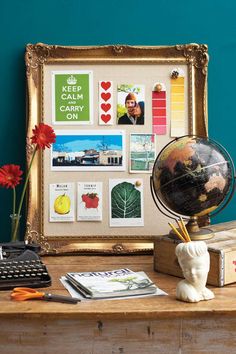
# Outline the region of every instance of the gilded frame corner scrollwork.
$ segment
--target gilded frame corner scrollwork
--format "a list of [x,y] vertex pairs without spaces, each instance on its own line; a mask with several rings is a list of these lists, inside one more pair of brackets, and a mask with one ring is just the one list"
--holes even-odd
[[[170,46],[149,46],[151,47],[120,45],[77,47],[50,45],[38,43],[27,45],[25,55],[27,83],[28,121],[28,137],[31,136],[32,128],[43,120],[43,96],[42,91],[44,66],[53,64],[62,65],[73,63],[122,63],[146,63],[171,64],[175,65],[182,64],[187,65],[189,81],[188,98],[189,122],[189,133],[208,136],[207,97],[207,72],[209,59],[207,46],[203,44],[190,44]],[[126,237],[106,236],[95,236],[88,240],[85,236],[71,236],[48,237],[43,234],[43,222],[41,192],[44,181],[42,165],[43,155],[38,154],[34,160],[30,176],[28,196],[26,241],[30,242],[34,241],[40,243],[43,254],[71,254],[75,253],[86,254],[130,254],[151,253],[153,238],[149,236]],[[27,160],[28,166],[32,152],[31,146],[27,144]]]

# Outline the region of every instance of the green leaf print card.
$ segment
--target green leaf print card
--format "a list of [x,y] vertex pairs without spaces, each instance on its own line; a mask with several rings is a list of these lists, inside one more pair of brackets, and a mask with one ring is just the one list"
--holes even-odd
[[143,181],[140,177],[136,179],[109,179],[109,193],[110,201],[109,199],[110,219],[110,227],[129,227],[133,226],[136,227],[140,226],[144,226],[143,211]]

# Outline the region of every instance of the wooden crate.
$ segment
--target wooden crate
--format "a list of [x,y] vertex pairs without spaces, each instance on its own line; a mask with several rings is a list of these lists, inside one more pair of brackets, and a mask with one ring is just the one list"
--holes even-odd
[[[236,222],[231,222],[229,223],[221,224],[209,227],[214,230],[214,237],[205,241],[207,244],[210,256],[210,269],[207,282],[208,284],[221,287],[228,284],[236,282]],[[154,270],[159,272],[181,277],[183,277],[182,272],[175,254],[175,250],[176,246],[180,241],[167,236],[156,237],[154,243]]]

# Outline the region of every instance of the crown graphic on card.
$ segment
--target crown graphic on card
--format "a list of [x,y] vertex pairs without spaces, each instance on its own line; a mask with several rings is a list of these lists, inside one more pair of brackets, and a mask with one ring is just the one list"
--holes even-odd
[[77,79],[72,75],[67,79],[67,83],[70,85],[75,85],[77,83]]

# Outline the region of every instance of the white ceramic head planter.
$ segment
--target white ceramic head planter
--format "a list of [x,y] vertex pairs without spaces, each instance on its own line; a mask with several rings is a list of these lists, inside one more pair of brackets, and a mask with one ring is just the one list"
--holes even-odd
[[198,302],[202,300],[209,300],[214,298],[214,295],[212,291],[206,288],[206,283],[209,270],[210,266],[210,259],[206,243],[203,241],[190,241],[192,242],[181,243],[177,245],[175,253],[177,257],[185,279],[179,282],[177,286],[176,293],[177,299],[188,302]]

